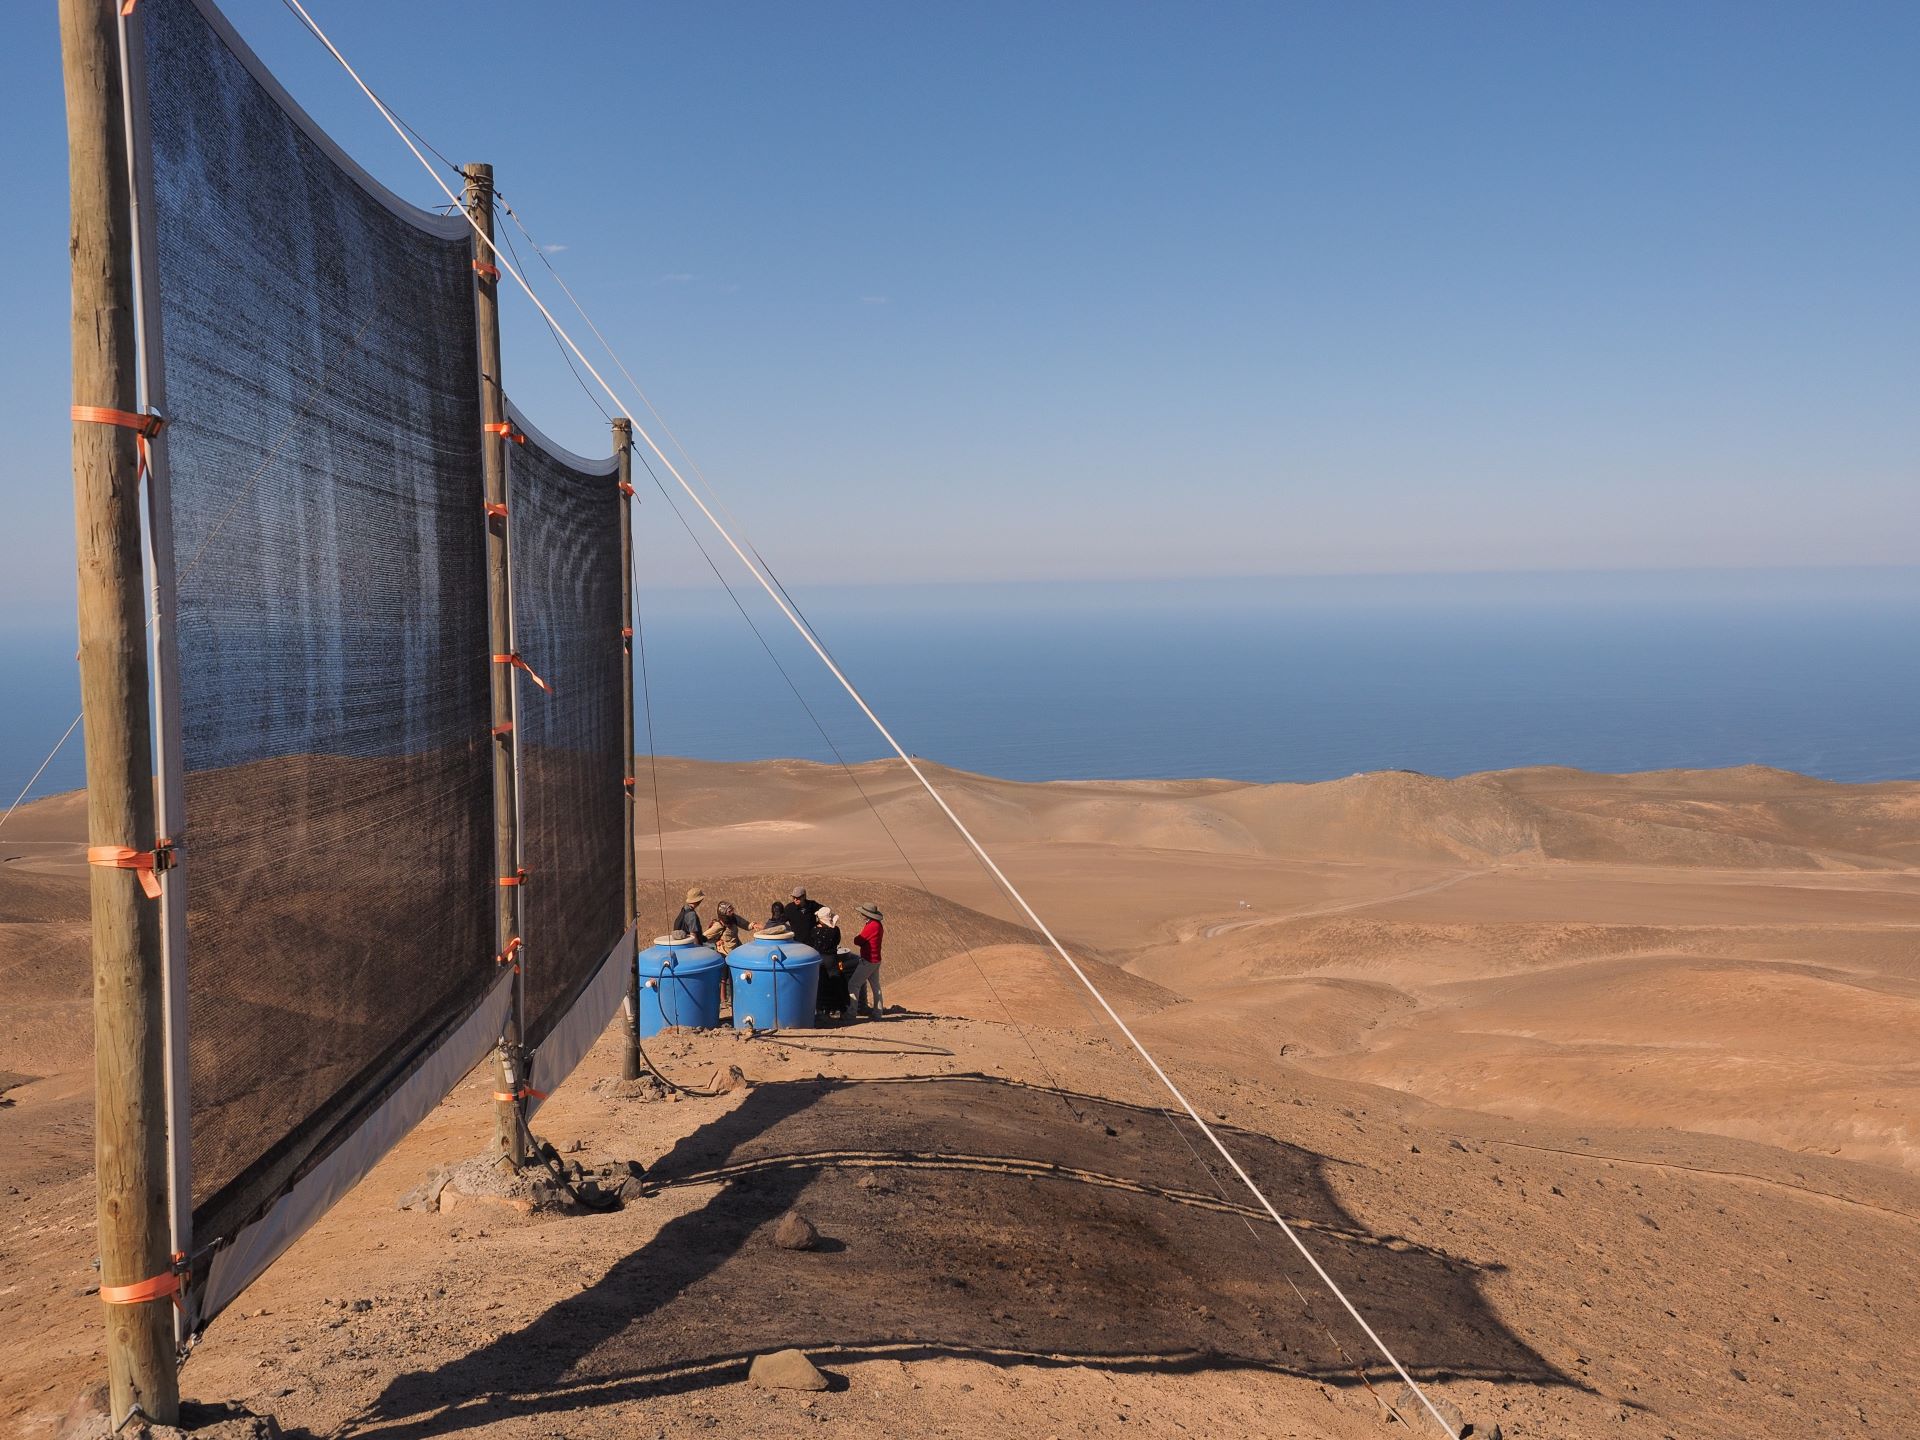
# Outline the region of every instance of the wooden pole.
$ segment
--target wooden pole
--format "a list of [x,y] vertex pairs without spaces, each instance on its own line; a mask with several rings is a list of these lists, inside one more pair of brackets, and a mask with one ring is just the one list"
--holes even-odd
[[[481,380],[484,501],[487,506],[487,564],[490,649],[495,658],[513,652],[508,532],[507,437],[499,428],[507,423],[502,382],[496,257],[477,233],[472,243]],[[514,743],[515,703],[512,667],[497,660],[490,667],[494,763],[496,876],[507,878],[518,874],[517,780]],[[516,1168],[525,1163],[523,982],[516,969],[507,1018],[498,1052],[498,1092],[511,1098],[495,1101],[495,1142],[498,1155]],[[490,240],[493,233],[493,170],[489,164],[466,165],[466,207],[478,230]],[[497,955],[509,955],[520,933],[520,885],[496,884],[495,917]]]
[[[100,866],[90,870],[95,1023],[97,1228],[103,1293],[171,1275],[164,1075],[162,914],[134,871]],[[75,423],[72,438],[78,570],[78,615],[90,846],[152,851],[157,840],[144,609],[138,446],[132,430],[109,424]],[[138,399],[131,212],[116,6],[98,0],[59,0],[70,159],[73,404],[134,412]],[[179,1408],[171,1297],[164,1295],[147,1301],[104,1305],[112,1414],[117,1423],[136,1407],[154,1423],[176,1424]]]
[[[625,919],[629,930],[636,924],[638,908],[635,831],[637,795],[637,763],[633,693],[633,637],[631,630],[634,620],[631,478],[632,424],[624,415],[612,421],[613,444],[618,467],[623,645],[621,694],[622,698],[623,750],[629,772],[625,787],[624,827]],[[622,1075],[626,1080],[640,1077],[639,1025],[640,999],[637,965],[630,965],[627,980],[627,1029],[623,1051]]]

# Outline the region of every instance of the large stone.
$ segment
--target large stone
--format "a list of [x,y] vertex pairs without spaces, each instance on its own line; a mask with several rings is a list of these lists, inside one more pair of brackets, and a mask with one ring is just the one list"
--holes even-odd
[[[1414,1435],[1434,1434],[1435,1428],[1432,1415],[1412,1388],[1403,1383],[1396,1390],[1391,1404]],[[1426,1395],[1454,1435],[1459,1436],[1468,1433],[1465,1417],[1458,1407],[1432,1390],[1427,1388]]]
[[420,1184],[399,1198],[396,1205],[400,1210],[433,1212],[439,1209],[440,1196],[449,1181],[450,1169],[446,1166],[439,1166],[432,1169]]
[[749,1382],[758,1388],[809,1391],[823,1391],[828,1389],[829,1381],[799,1349],[788,1349],[755,1357],[750,1366]]
[[69,1407],[56,1431],[56,1440],[94,1440],[111,1434],[110,1399],[109,1387],[103,1383],[97,1383],[82,1390]]
[[799,1211],[788,1211],[779,1222],[774,1233],[774,1242],[781,1248],[794,1251],[812,1250],[820,1240],[817,1230]]

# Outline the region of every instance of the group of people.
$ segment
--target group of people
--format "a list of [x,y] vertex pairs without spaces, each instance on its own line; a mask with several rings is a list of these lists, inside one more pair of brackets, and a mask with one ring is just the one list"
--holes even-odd
[[725,900],[718,902],[714,920],[705,923],[699,911],[707,896],[698,886],[690,889],[673,927],[675,932],[704,941],[724,956],[750,939],[789,940],[816,950],[822,958],[816,1009],[850,1023],[860,1010],[876,1020],[885,1011],[880,979],[885,928],[883,910],[869,902],[856,906],[856,914],[865,922],[852,939],[853,949],[844,948],[841,917],[828,906],[808,896],[805,886],[795,885],[788,900],[772,900],[767,919],[757,927]]

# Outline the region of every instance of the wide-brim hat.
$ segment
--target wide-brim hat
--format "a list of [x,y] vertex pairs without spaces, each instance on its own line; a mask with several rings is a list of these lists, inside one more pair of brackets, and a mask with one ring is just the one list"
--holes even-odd
[[696,905],[706,900],[705,892],[697,886],[687,890],[685,904]]
[[785,925],[778,925],[755,931],[756,939],[779,940],[791,940],[795,938],[791,928]]
[[870,919],[878,921],[884,918],[882,910],[878,906],[871,904],[862,904],[857,907],[857,913]]

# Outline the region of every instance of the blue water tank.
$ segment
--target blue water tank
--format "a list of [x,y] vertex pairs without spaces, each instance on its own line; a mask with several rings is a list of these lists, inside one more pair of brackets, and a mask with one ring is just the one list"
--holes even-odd
[[759,936],[735,949],[726,957],[732,973],[733,1025],[741,1029],[750,1021],[755,1030],[813,1028],[820,967],[819,952],[795,940]]
[[642,1037],[650,1037],[669,1027],[714,1028],[719,1024],[722,980],[727,964],[713,948],[684,939],[678,941],[663,937],[636,956],[641,1001],[640,1030]]

